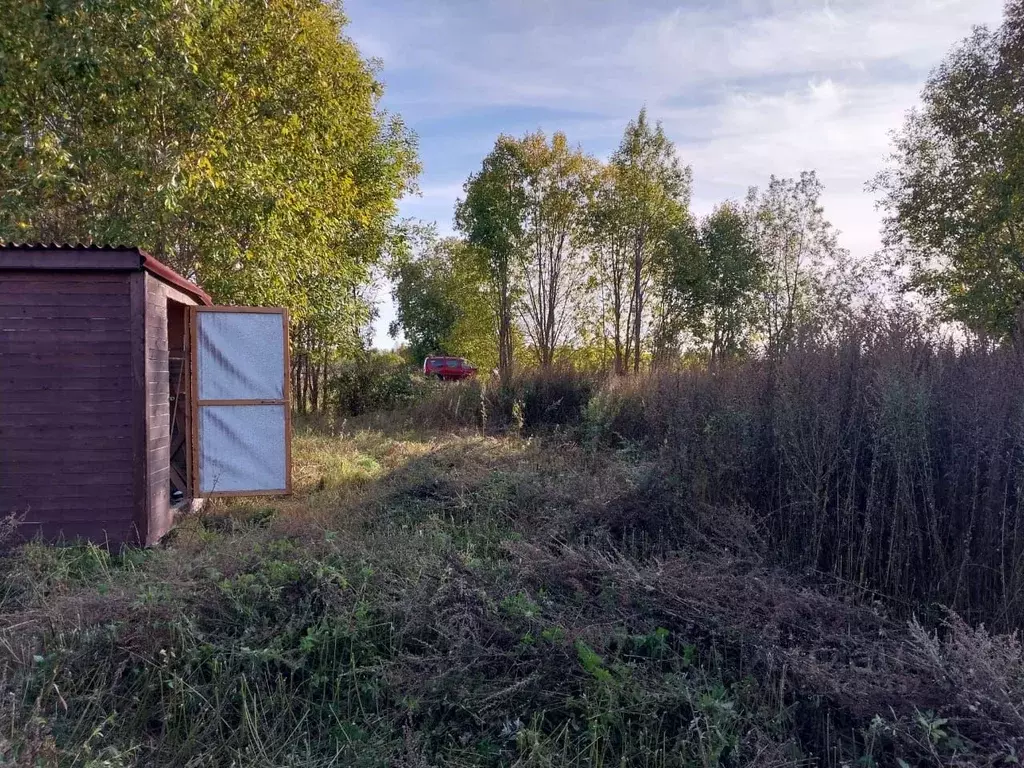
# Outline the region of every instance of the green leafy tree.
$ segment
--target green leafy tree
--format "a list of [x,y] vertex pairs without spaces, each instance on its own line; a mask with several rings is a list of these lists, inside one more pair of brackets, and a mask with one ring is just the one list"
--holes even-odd
[[[798,329],[807,323],[828,321],[830,316],[844,307],[839,304],[830,305],[826,298],[830,296],[837,300],[843,295],[836,281],[848,279],[849,254],[838,245],[838,233],[825,217],[820,199],[824,188],[814,172],[803,172],[798,180],[772,177],[766,190],[751,189],[744,207],[751,238],[762,262],[764,271],[758,298],[759,326],[765,347],[772,355],[788,349],[795,339]],[[852,287],[845,292],[848,297],[853,291]]]
[[697,342],[707,349],[712,365],[725,357],[735,356],[747,349],[756,318],[757,295],[765,276],[765,265],[751,235],[747,220],[739,206],[725,202],[696,226],[688,225],[678,228],[672,235],[668,274],[672,309]]
[[523,164],[526,200],[523,227],[527,248],[523,255],[520,312],[524,333],[541,367],[551,367],[557,351],[565,347],[576,330],[577,315],[586,285],[588,264],[584,246],[588,203],[594,191],[598,163],[580,149],[571,147],[564,133],[555,133],[549,143],[543,133],[527,134],[517,142]]
[[326,405],[326,386],[333,364],[340,358],[352,358],[361,354],[367,346],[366,331],[376,311],[367,294],[367,285],[352,282],[344,275],[328,275],[316,279],[308,278],[302,282],[307,309],[292,325],[291,339],[292,379],[292,392],[296,409],[300,412],[319,411]]
[[515,341],[514,319],[520,295],[519,270],[528,245],[524,225],[525,211],[528,205],[524,157],[515,138],[503,135],[498,138],[492,151],[484,158],[480,171],[470,176],[464,186],[465,198],[457,201],[455,217],[456,225],[465,235],[468,242],[480,256],[488,281],[488,294],[491,298],[497,323],[498,370],[503,377],[510,371],[513,364]]
[[564,133],[555,133],[550,140],[540,131],[518,139],[502,135],[480,169],[465,184],[466,198],[457,205],[456,223],[486,260],[499,324],[499,368],[505,372],[511,363],[518,329],[541,367],[549,367],[559,352],[568,349],[577,327],[588,276],[588,261],[585,236],[588,202],[594,190],[598,163],[579,149],[570,146]]
[[394,338],[403,333],[407,341],[410,358],[419,363],[429,354],[446,354],[467,357],[480,367],[489,368],[497,363],[496,324],[492,305],[488,292],[488,276],[480,257],[467,243],[456,238],[428,241],[414,257],[397,261],[390,270],[397,317],[388,330]]
[[900,273],[906,278],[906,287],[934,300],[946,318],[961,321],[975,331],[1003,339],[1020,332],[1024,302],[1024,53],[1024,1],[1013,0],[1006,5],[1004,23],[994,31],[981,26],[949,54],[945,61],[932,73],[923,90],[921,107],[910,113],[895,140],[889,167],[873,181],[888,214],[885,224],[885,242]]
[[[337,354],[353,341],[350,331],[369,309],[357,298],[390,239],[397,198],[408,189],[417,170],[414,141],[400,120],[379,109],[382,86],[345,32],[341,7],[314,0],[232,0],[192,3],[181,0],[108,0],[56,3],[45,0],[0,0],[0,240],[136,243],[199,282],[219,301],[290,306],[300,337],[316,336],[316,354]],[[314,351],[297,344],[297,370],[306,370],[301,355]]]
[[621,142],[611,160],[614,171],[611,177],[613,201],[605,204],[605,211],[613,214],[615,218],[606,224],[624,244],[628,261],[628,281],[630,292],[626,323],[628,330],[623,351],[624,368],[640,371],[645,326],[651,313],[648,305],[658,260],[665,257],[671,232],[686,219],[691,189],[691,170],[680,163],[673,144],[666,136],[660,123],[652,126],[647,118],[646,110],[641,110],[637,118],[628,124]]
[[607,165],[600,170],[593,196],[588,209],[587,224],[587,236],[591,260],[590,294],[595,298],[597,323],[594,335],[611,342],[611,354],[615,372],[622,375],[626,370],[626,338],[630,334],[629,313],[631,293],[629,279],[631,265],[629,232],[621,223],[624,217],[622,198],[619,194],[617,166]]

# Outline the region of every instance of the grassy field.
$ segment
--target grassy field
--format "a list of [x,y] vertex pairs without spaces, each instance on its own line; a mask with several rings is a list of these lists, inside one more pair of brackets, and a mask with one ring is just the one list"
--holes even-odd
[[[296,496],[283,501],[219,504],[180,525],[163,548],[112,555],[97,547],[24,546],[4,562],[0,599],[0,656],[3,662],[0,764],[95,766],[882,766],[1015,764],[1024,733],[1024,668],[1016,638],[970,628],[953,615],[923,628],[899,605],[822,575],[779,568],[756,521],[730,508],[682,508],[671,472],[658,457],[627,444],[612,450],[554,434],[541,438],[414,430],[416,418],[348,424],[341,434],[296,437]],[[658,528],[663,509],[680,507],[671,533]]]

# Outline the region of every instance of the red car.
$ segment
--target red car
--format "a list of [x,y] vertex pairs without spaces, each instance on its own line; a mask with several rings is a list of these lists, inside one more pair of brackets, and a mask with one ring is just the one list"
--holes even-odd
[[475,375],[478,370],[470,362],[463,358],[440,356],[429,356],[424,360],[423,371],[425,376],[450,381],[462,380]]

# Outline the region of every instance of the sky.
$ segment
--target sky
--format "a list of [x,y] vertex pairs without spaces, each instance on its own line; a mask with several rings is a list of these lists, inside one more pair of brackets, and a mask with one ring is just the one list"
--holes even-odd
[[[795,177],[803,170],[816,170],[826,189],[823,201],[827,218],[840,230],[840,242],[857,258],[867,258],[879,248],[880,214],[864,184],[884,165],[891,131],[899,128],[931,69],[977,24],[999,25],[1003,0],[505,0],[344,0],[349,34],[365,56],[378,58],[385,89],[383,108],[401,115],[418,137],[422,166],[419,194],[401,200],[400,215],[435,222],[441,235],[452,232],[453,208],[467,176],[477,169],[499,134],[564,131],[571,142],[604,159],[614,151],[628,121],[645,105],[651,118],[662,122],[682,161],[693,168],[692,213],[704,215],[723,200],[743,198],[749,186],[765,186],[770,176]],[[374,343],[379,348],[394,347],[386,328],[395,315],[387,285],[382,287]]]

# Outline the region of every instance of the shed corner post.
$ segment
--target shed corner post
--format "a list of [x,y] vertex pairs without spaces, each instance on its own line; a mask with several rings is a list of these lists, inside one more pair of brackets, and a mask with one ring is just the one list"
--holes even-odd
[[156,543],[149,540],[150,530],[151,503],[148,485],[148,429],[146,344],[147,300],[146,272],[141,269],[130,274],[130,295],[131,395],[130,399],[131,415],[132,467],[133,524],[139,545],[148,546]]

